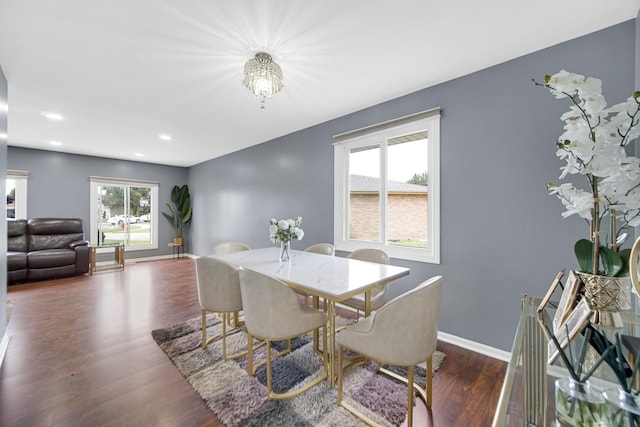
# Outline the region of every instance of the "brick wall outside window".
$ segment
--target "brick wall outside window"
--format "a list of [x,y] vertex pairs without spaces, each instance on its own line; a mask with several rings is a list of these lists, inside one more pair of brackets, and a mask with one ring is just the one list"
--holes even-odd
[[[388,220],[389,240],[411,240],[424,241],[428,239],[427,232],[428,215],[426,207],[428,197],[426,193],[410,194],[393,194],[389,195],[388,208],[389,212]],[[374,241],[379,240],[378,232],[379,228],[379,194],[365,193],[352,193],[350,197],[350,239],[359,240],[369,240]]]

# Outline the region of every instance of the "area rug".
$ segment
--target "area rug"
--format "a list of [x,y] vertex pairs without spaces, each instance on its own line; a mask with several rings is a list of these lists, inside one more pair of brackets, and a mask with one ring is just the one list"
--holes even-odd
[[[227,426],[365,426],[365,424],[337,404],[337,389],[323,382],[294,398],[286,400],[269,400],[266,396],[266,376],[265,365],[261,366],[253,376],[248,376],[246,370],[246,357],[224,361],[221,356],[221,342],[217,339],[204,350],[201,346],[201,321],[198,317],[170,327],[152,331],[153,338],[218,418]],[[399,426],[406,417],[406,386],[384,375],[375,372],[375,363],[346,370],[344,394],[345,400],[383,426]],[[298,388],[322,373],[321,359],[314,353],[312,337],[307,336],[292,340],[292,352],[274,360],[272,365],[273,391],[280,393]],[[227,335],[227,354],[233,354],[246,349],[247,335],[243,330],[235,330]],[[221,331],[221,323],[216,315],[207,315],[207,335],[211,336]],[[415,368],[416,382],[425,385],[425,369],[423,365]],[[436,352],[433,358],[433,371],[437,371],[445,356],[442,352]],[[264,360],[266,350],[264,346],[254,352],[254,361]],[[272,351],[276,352],[285,348],[285,342],[273,344]],[[336,323],[349,323],[344,318]]]

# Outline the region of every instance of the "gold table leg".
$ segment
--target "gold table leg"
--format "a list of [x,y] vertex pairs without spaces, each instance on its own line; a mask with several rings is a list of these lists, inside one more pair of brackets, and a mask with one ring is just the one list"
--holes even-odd
[[335,322],[335,301],[329,301],[328,304],[329,337],[329,384],[332,388],[335,384],[335,372],[336,368],[335,363],[335,335],[336,331]]

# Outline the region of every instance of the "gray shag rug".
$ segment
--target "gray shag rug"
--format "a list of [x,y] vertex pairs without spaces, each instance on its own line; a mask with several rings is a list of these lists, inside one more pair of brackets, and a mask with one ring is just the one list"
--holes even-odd
[[[221,355],[221,340],[216,340],[203,350],[201,346],[201,321],[198,317],[170,327],[152,331],[152,337],[218,418],[228,426],[365,426],[365,424],[337,404],[337,389],[329,387],[327,382],[323,382],[294,398],[285,400],[268,400],[266,394],[266,376],[265,365],[261,366],[253,377],[246,373],[246,357],[224,361]],[[386,426],[398,426],[405,420],[407,411],[406,386],[382,374],[376,373],[374,362],[351,368],[345,372],[344,389],[344,399],[380,424]],[[280,393],[299,387],[322,373],[321,359],[315,354],[311,337],[305,336],[292,341],[292,352],[272,361],[272,375],[274,391]],[[246,350],[247,336],[243,329],[228,331],[227,342],[227,354],[232,354]],[[207,335],[211,336],[221,331],[221,323],[216,315],[207,315]],[[425,380],[424,364],[415,368],[416,382],[424,386]],[[446,356],[437,350],[433,357],[433,372],[437,370]],[[266,348],[262,346],[254,352],[254,361],[264,360]],[[285,348],[285,342],[272,345],[273,353]],[[344,318],[337,323],[348,323]]]

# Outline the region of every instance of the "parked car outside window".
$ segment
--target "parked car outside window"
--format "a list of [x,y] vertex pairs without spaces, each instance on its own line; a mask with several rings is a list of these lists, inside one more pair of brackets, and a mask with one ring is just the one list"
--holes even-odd
[[141,221],[140,217],[135,216],[131,215],[127,216],[123,215],[117,215],[108,219],[108,222],[113,225],[117,225],[120,226],[126,222],[124,221],[131,223],[140,223]]

